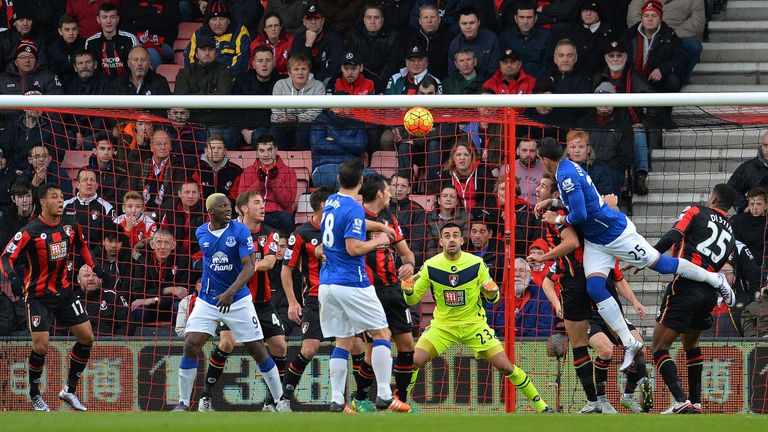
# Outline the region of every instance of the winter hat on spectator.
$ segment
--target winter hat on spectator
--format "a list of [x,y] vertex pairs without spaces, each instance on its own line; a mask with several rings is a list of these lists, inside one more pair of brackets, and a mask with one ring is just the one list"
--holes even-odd
[[597,94],[611,93],[615,93],[615,90],[613,85],[609,82],[603,82],[595,88],[594,93]]
[[27,19],[34,20],[34,15],[31,7],[27,6],[23,6],[18,4],[14,6],[14,11],[13,15],[12,20],[13,21],[20,19]]
[[641,15],[648,11],[655,11],[661,18],[663,15],[663,4],[658,0],[647,0],[643,5],[641,11]]
[[522,60],[519,54],[515,49],[509,48],[504,50],[501,54],[500,61],[507,60],[518,61]]
[[582,11],[587,10],[593,11],[597,13],[600,17],[602,19],[603,12],[601,7],[598,5],[596,1],[590,0],[588,0],[581,3],[578,9],[578,11],[579,15]]
[[410,47],[406,55],[406,59],[421,58],[427,57],[426,53],[424,49],[421,45],[417,44]]
[[212,0],[208,5],[206,12],[206,20],[216,17],[222,17],[226,18],[231,19],[231,13],[228,5],[223,2],[219,0]]
[[30,95],[43,95],[42,90],[40,86],[34,84],[29,86],[28,86],[24,94],[25,96]]
[[608,54],[612,52],[618,52],[626,54],[627,52],[626,48],[621,42],[617,41],[611,41],[607,46],[604,52],[604,54]]
[[310,0],[307,4],[305,8],[303,17],[306,19],[317,18],[321,18],[324,16],[319,4],[316,1]]
[[25,39],[20,42],[15,51],[15,56],[13,57],[18,57],[21,53],[25,52],[32,53],[37,58],[37,49],[35,45],[34,41]]

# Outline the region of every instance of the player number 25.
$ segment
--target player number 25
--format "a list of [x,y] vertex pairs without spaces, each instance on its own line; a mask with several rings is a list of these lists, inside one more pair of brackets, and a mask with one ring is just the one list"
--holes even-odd
[[334,215],[331,213],[329,213],[324,216],[323,227],[322,242],[324,246],[329,248],[334,245],[334,240],[333,229],[335,220],[334,219]]
[[[725,255],[728,252],[727,245],[732,238],[731,234],[724,230],[721,231],[717,224],[709,220],[707,226],[711,233],[710,237],[698,245],[696,249],[703,255],[711,258],[715,262],[719,262]],[[714,243],[718,249],[718,253],[716,254],[709,248]]]

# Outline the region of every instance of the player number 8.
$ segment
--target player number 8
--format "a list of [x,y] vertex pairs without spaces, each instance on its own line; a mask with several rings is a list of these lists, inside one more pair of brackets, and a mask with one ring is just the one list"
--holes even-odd
[[325,215],[323,223],[324,227],[323,228],[322,241],[324,246],[329,248],[334,245],[334,237],[333,233],[334,221],[334,216],[331,212]]

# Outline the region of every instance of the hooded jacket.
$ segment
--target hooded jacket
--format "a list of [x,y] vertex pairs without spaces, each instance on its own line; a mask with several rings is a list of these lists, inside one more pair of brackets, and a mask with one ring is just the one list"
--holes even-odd
[[260,192],[265,202],[265,212],[270,213],[278,211],[292,212],[297,198],[297,178],[293,168],[287,166],[278,155],[274,165],[268,170],[263,167],[260,161],[256,160],[254,164],[244,169],[233,192],[230,196],[236,197],[239,193],[249,190],[255,190]]
[[[276,82],[273,89],[273,96],[280,96],[309,95],[323,95],[326,91],[324,84],[310,75],[307,84],[300,90],[295,89],[293,85],[290,77],[282,79]],[[296,115],[299,123],[312,123],[320,114],[323,109],[311,108],[300,109],[296,108],[288,109],[282,109],[272,108],[271,121],[277,123],[277,119],[279,115]]]
[[[291,52],[291,48],[295,37],[284,29],[283,29],[279,35],[278,40],[275,44],[272,44],[264,31],[261,31],[253,40],[249,48],[251,60],[253,57],[254,50],[261,45],[265,45],[272,48],[274,56],[274,67],[280,75],[287,75],[287,62]],[[253,69],[252,65],[249,64],[249,70]]]
[[768,161],[763,154],[760,144],[758,144],[757,155],[755,158],[746,161],[739,165],[728,180],[727,183],[736,189],[739,192],[737,202],[733,205],[737,212],[741,212],[745,208],[747,203],[745,195],[750,189],[756,186],[768,186]]
[[526,73],[522,67],[516,80],[505,81],[501,70],[497,70],[482,86],[483,89],[488,89],[492,90],[497,94],[531,94],[536,83],[536,78]]

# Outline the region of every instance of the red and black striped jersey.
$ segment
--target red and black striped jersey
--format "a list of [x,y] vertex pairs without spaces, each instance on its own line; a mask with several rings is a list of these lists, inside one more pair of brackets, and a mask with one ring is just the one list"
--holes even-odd
[[683,239],[671,247],[673,256],[683,258],[709,271],[719,271],[735,248],[736,243],[730,223],[727,216],[722,210],[696,205],[686,208],[675,223],[674,228],[683,234]]
[[[560,234],[562,230],[569,227],[574,228],[580,240],[580,246],[570,253],[556,259],[556,267],[558,273],[566,274],[574,277],[584,271],[583,262],[583,241],[577,229],[566,223],[560,224],[551,224],[544,222],[542,224],[542,236],[551,250],[561,243],[561,238]],[[567,213],[559,209],[558,214],[565,217]]]
[[308,222],[301,225],[288,239],[288,247],[285,253],[283,265],[295,269],[297,265],[301,264],[301,269],[304,279],[303,297],[318,297],[319,275],[321,264],[320,260],[315,256],[315,249],[321,242],[321,238],[322,234],[319,226],[311,218]]
[[[365,258],[367,275],[372,284],[377,287],[395,284],[398,280],[397,273],[395,267],[395,257],[392,248],[394,244],[405,240],[397,219],[386,210],[376,214],[365,209],[366,220],[369,220],[382,223],[393,228],[396,236],[395,240],[390,246],[380,246],[367,254]],[[387,235],[383,232],[376,232],[368,231],[367,236],[368,240],[380,235]]]
[[[257,231],[250,230],[254,242],[255,256],[257,264],[264,258],[270,255],[276,255],[278,249],[279,237],[278,233],[270,227],[262,223]],[[261,271],[257,270],[251,278],[248,284],[252,297],[254,303],[266,303],[271,301],[271,290],[269,280],[269,271],[265,270]]]
[[30,222],[19,231],[15,235],[7,245],[1,257],[3,273],[7,276],[14,271],[16,261],[21,258],[26,259],[25,272],[23,279],[26,296],[41,297],[58,295],[63,290],[71,289],[69,272],[71,268],[74,255],[78,253],[85,263],[94,269],[95,265],[90,251],[84,238],[81,226],[71,216],[63,216],[58,223],[52,224],[40,216]]

